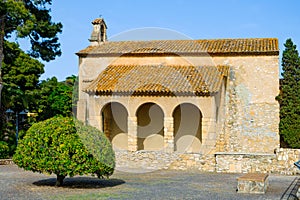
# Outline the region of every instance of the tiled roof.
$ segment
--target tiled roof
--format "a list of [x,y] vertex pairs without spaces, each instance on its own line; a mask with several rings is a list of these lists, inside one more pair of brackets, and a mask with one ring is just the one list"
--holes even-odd
[[226,66],[204,66],[206,67],[188,66],[142,65],[109,65],[84,91],[88,93],[94,93],[98,95],[111,95],[115,94],[122,95],[174,95],[178,96],[187,95],[207,96],[219,91],[222,82],[223,76],[227,76],[229,68]]
[[97,54],[137,54],[160,53],[173,53],[177,54],[192,53],[198,53],[221,54],[264,54],[279,55],[278,38],[252,38],[250,39],[226,39],[204,40],[164,40],[142,41],[108,41],[96,46],[90,46],[84,49],[77,53],[78,55]]

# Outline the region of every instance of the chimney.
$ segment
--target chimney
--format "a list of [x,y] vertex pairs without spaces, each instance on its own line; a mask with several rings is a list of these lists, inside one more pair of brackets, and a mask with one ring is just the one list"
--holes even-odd
[[97,18],[92,22],[93,26],[93,30],[91,36],[89,40],[90,41],[90,45],[93,46],[98,45],[106,41],[107,39],[106,31],[107,27],[103,18]]

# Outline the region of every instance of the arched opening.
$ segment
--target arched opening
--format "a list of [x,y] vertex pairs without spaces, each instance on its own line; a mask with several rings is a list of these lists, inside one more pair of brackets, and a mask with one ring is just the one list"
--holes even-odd
[[199,153],[201,148],[202,142],[202,114],[200,110],[195,105],[188,103],[184,103],[179,105],[175,108],[173,112],[174,126],[174,141],[175,145],[174,150],[178,152]]
[[137,118],[137,122],[138,126],[137,130],[138,140],[138,150],[159,150],[163,149],[164,145],[164,114],[162,110],[157,104],[151,103],[145,103],[139,107],[136,114]]
[[105,26],[102,24],[100,28],[100,41],[103,42],[104,42],[106,38],[105,37],[105,33],[106,35],[105,30]]
[[128,113],[126,109],[122,104],[116,102],[112,102],[105,105],[102,110],[102,129],[105,134],[110,140],[115,150],[127,150],[128,148]]

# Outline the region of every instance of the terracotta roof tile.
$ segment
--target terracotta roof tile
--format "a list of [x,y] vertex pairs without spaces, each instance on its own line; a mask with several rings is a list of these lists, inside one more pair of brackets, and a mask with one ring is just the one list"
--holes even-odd
[[108,41],[96,46],[90,46],[84,49],[77,53],[78,55],[95,54],[137,54],[141,53],[145,54],[150,53],[173,53],[177,54],[186,53],[198,53],[221,54],[266,54],[279,55],[278,38],[252,38],[250,39],[226,39],[204,40],[164,40],[142,41]]
[[227,76],[229,68],[226,66],[219,66],[215,67],[211,66],[200,67],[192,66],[176,66],[154,65],[110,65],[83,91],[90,93],[95,93],[99,95],[111,95],[115,94],[128,95],[153,95],[157,94],[164,95],[192,95],[205,96],[219,91],[222,81],[223,76]]

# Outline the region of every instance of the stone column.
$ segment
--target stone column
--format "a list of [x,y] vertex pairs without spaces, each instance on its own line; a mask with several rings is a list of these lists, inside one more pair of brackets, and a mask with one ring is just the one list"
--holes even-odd
[[173,117],[165,117],[164,120],[164,146],[165,152],[170,153],[174,152],[174,121]]
[[211,118],[203,118],[202,121],[202,153],[214,153],[216,144],[216,123],[215,119]]
[[128,150],[131,151],[137,151],[138,147],[137,141],[138,143],[137,132],[137,117],[128,117]]

